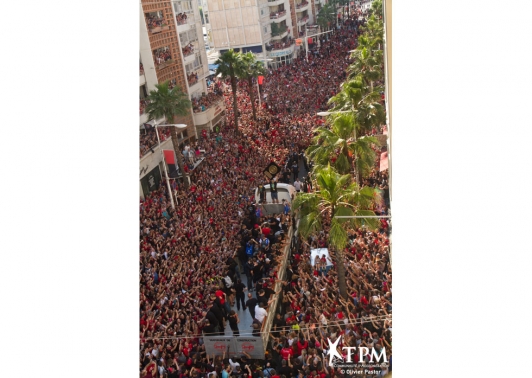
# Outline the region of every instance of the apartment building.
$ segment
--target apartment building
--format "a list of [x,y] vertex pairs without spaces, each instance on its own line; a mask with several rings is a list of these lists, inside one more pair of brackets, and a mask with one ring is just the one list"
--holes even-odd
[[297,38],[303,37],[307,28],[316,23],[316,15],[322,5],[327,0],[207,0],[208,4],[212,41],[215,49],[222,53],[230,48],[239,49],[244,52],[252,51],[261,59],[267,59],[268,65],[275,67],[280,64],[291,63],[299,48],[294,42]]
[[[149,92],[155,89],[155,84],[169,81],[171,85],[179,85],[189,96],[192,101],[209,93],[206,79],[209,75],[208,63],[204,44],[200,14],[197,0],[141,0],[139,12],[140,20],[139,30],[140,34],[140,80],[139,84],[140,100],[140,118],[139,122],[141,137],[146,134],[145,126],[157,121],[148,122],[148,118],[144,110]],[[175,122],[187,125],[185,129],[178,130],[179,141],[182,145],[193,142],[200,136],[203,130],[211,130],[225,117],[225,107],[221,99],[208,106],[197,107],[186,116],[178,118]],[[141,151],[140,166],[141,197],[159,185],[163,171],[161,149],[173,150],[172,140],[166,139],[160,145],[149,146],[149,152]],[[152,138],[146,143],[154,143]]]

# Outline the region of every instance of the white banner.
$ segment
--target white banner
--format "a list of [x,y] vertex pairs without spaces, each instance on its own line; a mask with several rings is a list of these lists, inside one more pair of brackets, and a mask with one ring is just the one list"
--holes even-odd
[[226,357],[240,356],[246,353],[253,359],[263,359],[265,358],[263,341],[261,337],[255,337],[251,336],[247,337],[243,336],[239,337],[223,336],[204,336],[203,338],[207,354],[221,355],[225,352]]

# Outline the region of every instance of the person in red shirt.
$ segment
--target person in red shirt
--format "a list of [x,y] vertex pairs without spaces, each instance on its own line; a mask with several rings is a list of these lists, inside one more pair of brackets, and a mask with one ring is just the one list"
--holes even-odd
[[215,296],[220,299],[221,305],[225,305],[225,295],[226,295],[222,290],[218,289],[215,293]]
[[299,355],[301,355],[302,351],[308,349],[308,341],[304,340],[301,336],[298,340],[297,344]]
[[268,227],[263,227],[262,229],[261,227],[261,231],[266,237],[267,239],[271,232],[271,229]]
[[292,354],[292,348],[288,345],[290,344],[286,343],[285,344],[281,351],[281,355],[282,359],[287,360],[289,359]]

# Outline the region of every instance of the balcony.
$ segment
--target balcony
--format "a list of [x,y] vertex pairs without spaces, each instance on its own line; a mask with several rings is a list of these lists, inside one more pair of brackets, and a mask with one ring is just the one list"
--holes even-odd
[[[159,134],[159,138],[161,142],[159,146],[155,129],[153,128],[144,128],[140,130],[140,159],[143,160],[145,156],[151,156],[152,150],[156,151],[161,149],[173,149],[173,145],[171,141],[171,133],[170,128],[166,127],[159,127],[158,130]],[[155,154],[156,159],[160,159],[160,152],[158,151]]]
[[273,49],[272,47],[272,50],[268,52],[268,56],[273,58],[274,57],[278,57],[290,55],[294,52],[295,42],[296,41],[292,40],[291,43],[277,44],[276,43]]
[[195,20],[194,13],[191,11],[187,13],[180,13],[176,15],[177,31],[179,33],[188,31],[191,27],[191,26],[195,26]]
[[194,71],[189,74],[187,72],[187,80],[189,88],[190,89],[197,84],[201,83],[200,82],[200,78],[202,77],[202,73],[201,66],[196,70]]
[[156,67],[156,69],[160,70],[165,68],[173,64],[174,62],[174,60],[170,58],[169,60],[163,61],[159,64],[157,62],[155,63]]
[[296,13],[298,12],[302,12],[306,10],[308,10],[309,6],[309,2],[307,1],[300,2],[302,3],[296,5]]
[[182,53],[185,63],[185,65],[187,65],[194,62],[195,60],[195,54],[198,50],[195,45],[196,44],[189,43],[189,44],[182,48]]
[[287,14],[286,10],[284,10],[280,12],[272,12],[270,15],[270,20],[272,20],[279,23],[287,19]]
[[158,69],[162,69],[167,67],[174,63],[168,47],[163,47],[152,51],[155,65],[157,70]]
[[285,3],[286,0],[268,0],[268,5],[271,7],[277,6]]
[[308,14],[307,16],[300,18],[297,20],[297,26],[302,26],[306,25],[307,21],[308,23],[309,18]]
[[219,100],[219,101],[212,104],[207,108],[203,111],[199,112],[194,112],[193,115],[195,125],[204,125],[211,121],[219,114],[225,109],[225,105],[223,99]]
[[281,29],[280,34],[279,34],[275,36],[272,35],[271,41],[272,40],[280,40],[288,35],[289,31],[288,27],[286,25],[284,31],[281,31],[284,29]]
[[151,35],[152,34],[156,34],[170,29],[170,27],[164,19],[162,11],[155,12],[145,13],[145,18],[147,27]]

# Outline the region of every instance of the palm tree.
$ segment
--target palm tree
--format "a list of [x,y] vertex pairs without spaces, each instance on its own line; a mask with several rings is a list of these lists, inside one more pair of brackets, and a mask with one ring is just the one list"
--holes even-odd
[[[186,116],[191,108],[191,103],[186,93],[177,85],[170,90],[168,81],[155,85],[156,90],[152,90],[147,98],[150,102],[146,107],[146,111],[149,120],[155,120],[162,117],[166,118],[167,123],[171,124],[175,122],[175,116]],[[185,188],[188,188],[188,181],[183,164],[183,157],[180,151],[176,128],[171,126],[171,137],[179,168],[183,176]]]
[[216,71],[216,75],[221,74],[222,79],[230,78],[233,97],[233,108],[235,127],[238,133],[238,119],[237,96],[237,78],[240,74],[242,55],[240,52],[235,52],[232,48],[223,54],[216,60],[215,64],[218,65]]
[[377,138],[368,136],[356,137],[362,134],[359,126],[355,121],[354,112],[340,114],[334,115],[330,118],[332,122],[331,128],[324,127],[320,127],[314,130],[318,133],[314,138],[314,144],[308,147],[307,154],[314,162],[318,169],[329,164],[332,157],[336,157],[334,164],[335,169],[342,174],[347,174],[351,172],[355,164],[355,178],[357,183],[362,183],[362,177],[367,175],[371,170],[375,161],[376,155],[372,148],[372,145],[379,145]]
[[333,111],[349,111],[354,112],[355,120],[356,124],[360,126],[360,132],[370,131],[373,126],[381,125],[386,122],[385,109],[381,102],[381,98],[380,93],[383,89],[380,85],[372,89],[361,74],[348,81],[341,84],[341,91],[329,99],[329,104],[333,104]]
[[335,216],[375,216],[374,212],[370,210],[375,196],[375,190],[370,187],[359,188],[357,184],[353,182],[349,174],[341,175],[329,165],[315,172],[316,191],[312,193],[302,193],[297,195],[293,203],[293,208],[300,211],[300,218],[299,231],[302,237],[306,238],[322,230],[324,223],[330,222],[329,241],[329,246],[335,249],[334,255],[338,276],[340,295],[347,300],[347,289],[345,275],[345,267],[343,261],[343,253],[348,241],[347,227],[359,227],[364,224],[373,230],[379,225],[375,218],[340,219]]
[[252,107],[253,115],[253,119],[256,120],[256,108],[254,99],[254,95],[253,78],[257,78],[261,75],[265,75],[266,72],[263,64],[261,61],[257,61],[255,56],[252,52],[248,52],[242,55],[242,66],[240,70],[240,75],[239,77],[247,81],[249,94]]
[[323,6],[318,13],[317,19],[316,21],[322,30],[327,30],[331,27],[330,26],[335,24],[336,20],[335,19],[335,13],[336,9],[337,8],[333,7],[332,3],[328,3]]
[[358,40],[363,43],[350,55],[356,59],[348,68],[349,79],[359,76],[363,78],[370,88],[370,91],[373,91],[373,84],[374,82],[382,79],[383,75],[383,50],[378,50],[372,51],[371,49],[375,47],[369,37],[361,36]]

